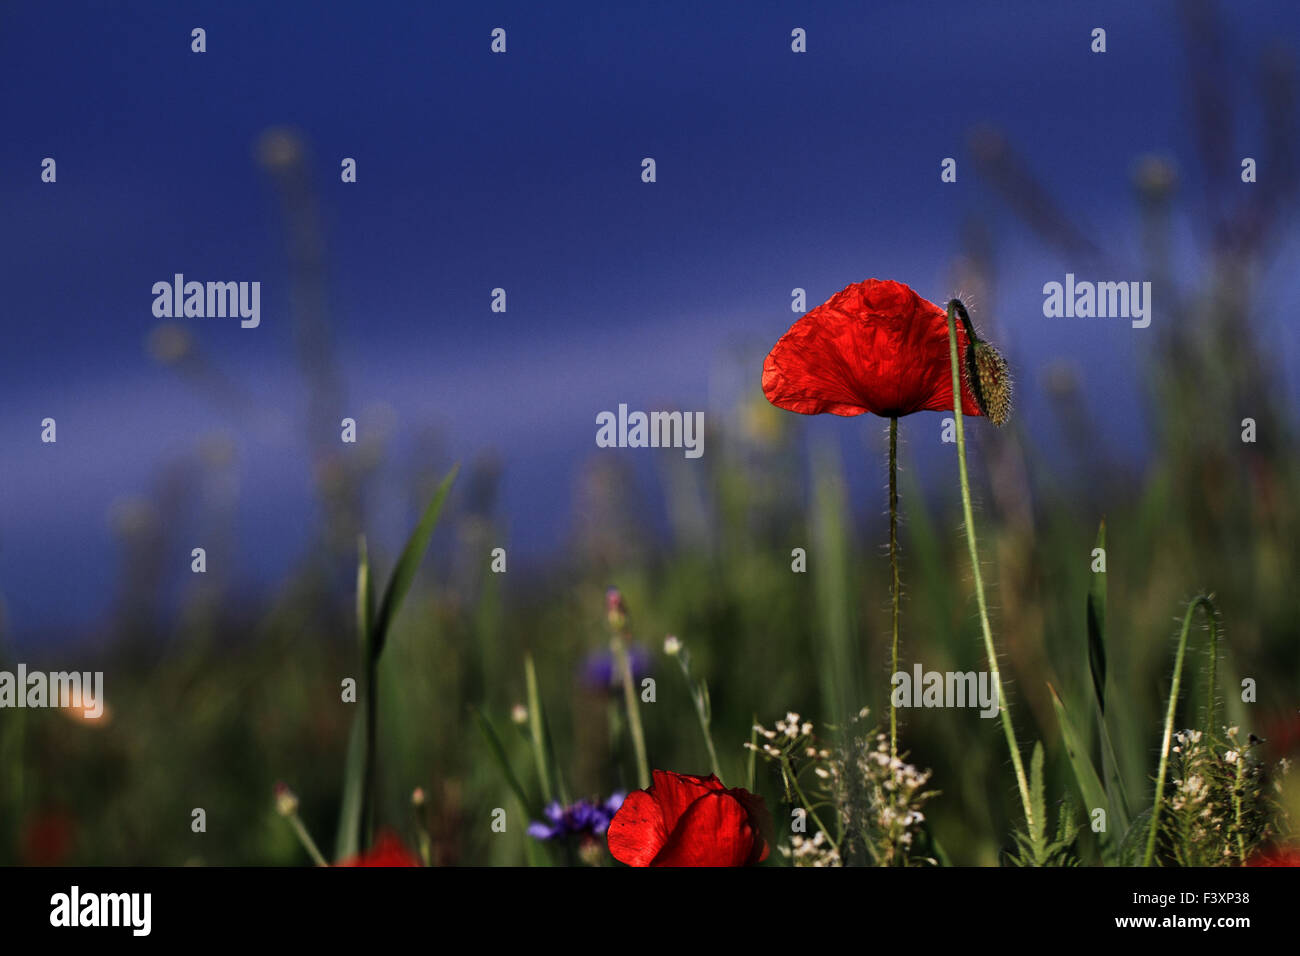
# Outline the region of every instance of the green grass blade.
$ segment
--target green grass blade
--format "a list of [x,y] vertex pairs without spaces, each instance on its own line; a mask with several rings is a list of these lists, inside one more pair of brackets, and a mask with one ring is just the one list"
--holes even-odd
[[1126,788],[1124,786],[1117,759],[1104,716],[1098,708],[1095,713],[1101,739],[1102,761],[1106,792],[1111,804],[1114,816],[1114,822],[1120,831],[1126,831],[1131,819]]
[[[354,717],[350,733],[344,773],[343,791],[335,843],[335,859],[339,860],[356,855],[359,850],[367,751],[367,743],[363,711]],[[370,658],[371,626],[374,614],[374,591],[365,537],[361,535],[358,540],[358,557],[356,603],[356,625],[363,671],[368,671],[365,664]],[[360,692],[367,697],[372,691],[363,685]]]
[[372,628],[373,639],[371,649],[372,658],[377,659],[382,652],[393,621],[410,588],[437,524],[446,498],[458,472],[459,465],[455,465],[443,480],[423,514],[419,523],[408,540],[385,588]]
[[356,584],[356,618],[358,638],[362,648],[364,660],[369,658],[367,646],[375,613],[375,604],[373,580],[369,563],[366,539],[363,534],[358,540],[358,564]]
[[1062,737],[1084,805],[1085,813],[1090,816],[1095,809],[1100,808],[1106,811],[1107,825],[1102,841],[1104,846],[1113,846],[1111,819],[1111,807],[1104,788],[1083,744],[1082,739],[1070,717],[1056,689],[1049,684],[1053,704],[1062,732]]
[[[350,742],[345,782],[344,815],[339,828],[339,845],[345,847],[368,843],[373,824],[378,727],[378,663],[393,621],[412,584],[419,565],[422,560],[459,467],[455,465],[442,481],[409,539],[387,583],[377,611],[374,610],[372,574],[363,540],[359,556],[357,605],[358,627],[362,637],[364,681],[363,694],[363,731],[361,743],[354,748]],[[355,804],[348,801],[348,790],[353,786],[359,786],[360,798]],[[360,775],[359,785],[354,782],[353,775]]]
[[471,711],[508,785],[531,820],[542,820],[542,808],[527,793],[511,765],[502,741],[485,715],[476,708],[471,707]]
[[363,714],[359,712],[354,718],[351,729],[345,767],[343,792],[335,844],[335,861],[358,855],[359,849],[364,782],[365,752],[366,743]]
[[[1087,631],[1089,664],[1094,692],[1100,710],[1104,715],[1107,661],[1106,656],[1105,633],[1107,594],[1106,572],[1093,572],[1087,599]],[[1095,548],[1105,550],[1106,528],[1104,518],[1099,525]]]
[[535,763],[544,804],[548,804],[557,799],[563,804],[568,804],[567,795],[559,778],[548,726],[545,717],[533,658],[529,653],[525,658],[525,668],[528,716]]
[[[1088,658],[1095,703],[1095,715],[1100,741],[1104,785],[1114,817],[1113,822],[1120,832],[1126,832],[1130,818],[1126,793],[1106,721],[1107,652],[1106,648],[1107,572],[1093,572],[1086,603]],[[1106,524],[1104,518],[1099,524],[1095,547],[1104,551],[1106,544]]]

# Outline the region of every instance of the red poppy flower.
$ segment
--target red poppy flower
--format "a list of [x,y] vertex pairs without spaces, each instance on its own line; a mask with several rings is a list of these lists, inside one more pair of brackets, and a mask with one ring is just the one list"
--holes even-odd
[[742,789],[726,789],[716,776],[702,777],[655,769],[651,788],[630,793],[608,827],[608,846],[613,857],[630,866],[741,866],[759,863],[768,856],[773,823],[761,798]]
[[[868,412],[889,418],[926,410],[953,410],[952,379],[946,311],[898,281],[871,279],[849,286],[799,319],[773,348],[764,361],[762,391],[773,405],[802,414],[828,413],[852,417]],[[966,416],[984,414],[965,374],[961,409]],[[971,362],[970,337],[964,322],[957,323],[958,354]]]
[[355,857],[350,858],[336,865],[342,867],[418,867],[420,863],[401,843],[391,832],[382,832],[373,846],[367,851]]

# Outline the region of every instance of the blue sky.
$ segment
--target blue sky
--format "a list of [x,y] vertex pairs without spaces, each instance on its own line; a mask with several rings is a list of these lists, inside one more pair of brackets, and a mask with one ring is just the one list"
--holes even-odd
[[[538,555],[563,544],[574,479],[594,449],[594,413],[619,404],[702,407],[718,352],[733,343],[771,344],[790,325],[789,290],[805,287],[810,305],[867,276],[897,278],[942,302],[963,216],[986,215],[997,237],[999,326],[1028,395],[1043,364],[1066,355],[1091,375],[1095,408],[1115,446],[1141,457],[1138,369],[1156,341],[1118,321],[1085,324],[1043,319],[1041,286],[1075,267],[1033,241],[975,175],[966,140],[975,123],[996,123],[1061,204],[1134,271],[1095,279],[1140,279],[1129,173],[1136,156],[1154,151],[1174,158],[1193,197],[1200,177],[1187,119],[1187,69],[1172,4],[913,3],[609,5],[467,4],[10,4],[0,11],[0,196],[7,309],[0,321],[0,595],[15,633],[83,627],[107,607],[116,554],[106,517],[113,500],[148,493],[161,463],[193,449],[196,435],[228,428],[240,443],[240,534],[250,575],[281,572],[301,553],[311,479],[300,428],[305,396],[293,359],[283,223],[274,189],[254,161],[254,142],[268,126],[296,126],[308,140],[328,251],[331,317],[351,415],[380,402],[395,409],[399,442],[436,423],[455,457],[496,450],[506,465],[503,507],[512,544]],[[185,319],[212,362],[249,394],[274,426],[251,430],[145,353],[154,283],[180,272],[199,280],[261,280],[262,326],[242,331],[235,320]],[[1261,45],[1300,35],[1300,12],[1291,1],[1234,3],[1224,21],[1233,97],[1250,105]],[[1190,213],[1179,214],[1179,273],[1196,270]],[[1279,265],[1262,279],[1268,295],[1295,297],[1297,281]],[[1238,113],[1241,154],[1258,147],[1258,113]],[[40,418],[59,420],[58,446],[39,444]],[[358,159],[358,183],[338,182],[341,157]],[[939,161],[958,158],[958,183],[940,184]],[[489,54],[490,30],[507,29],[508,54]],[[507,288],[509,312],[489,311],[490,289]],[[1089,32],[1107,28],[1108,53],[1090,53]],[[790,53],[792,28],[807,29],[808,54]],[[57,159],[58,183],[40,183],[40,160]],[[192,27],[206,28],[208,53],[190,53]],[[639,181],[644,156],[656,158],[658,182]],[[1293,230],[1279,260],[1296,259]]]

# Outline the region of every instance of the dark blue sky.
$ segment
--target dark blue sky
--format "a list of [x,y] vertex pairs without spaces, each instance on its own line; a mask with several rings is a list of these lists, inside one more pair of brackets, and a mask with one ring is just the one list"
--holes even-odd
[[[379,402],[395,409],[399,446],[425,424],[440,425],[458,458],[493,448],[507,465],[503,505],[512,544],[540,555],[565,540],[574,475],[593,453],[596,411],[669,402],[702,409],[720,350],[735,342],[769,345],[790,325],[789,290],[806,287],[810,306],[870,275],[900,279],[943,302],[963,216],[987,214],[998,237],[1000,327],[1028,395],[1042,364],[1066,355],[1100,378],[1087,383],[1115,444],[1140,454],[1137,370],[1156,340],[1117,321],[1088,324],[1042,318],[1042,284],[1079,267],[1036,245],[976,177],[966,142],[975,123],[996,123],[1065,208],[1116,255],[1135,262],[1133,274],[1095,277],[1139,280],[1131,164],[1143,152],[1169,154],[1197,192],[1184,59],[1172,3],[904,3],[590,5],[516,4],[9,4],[0,10],[0,254],[6,295],[0,352],[0,595],[14,631],[81,626],[104,610],[114,579],[108,509],[121,496],[148,495],[160,463],[193,449],[197,435],[230,428],[238,440],[243,575],[273,577],[301,553],[311,480],[300,429],[305,393],[293,359],[283,221],[275,191],[254,160],[254,142],[268,126],[293,125],[308,139],[328,246],[330,306],[352,416]],[[272,425],[251,430],[145,353],[154,284],[179,271],[194,279],[262,281],[262,327],[243,331],[235,320],[184,319],[213,363],[248,393]],[[1235,97],[1250,105],[1263,44],[1300,37],[1300,9],[1290,0],[1232,3],[1225,19]],[[1263,279],[1266,295],[1295,301],[1297,280],[1279,265]],[[1239,112],[1240,155],[1259,151],[1258,112]],[[1179,272],[1188,278],[1197,266],[1186,214],[1179,216]],[[48,414],[59,421],[58,446],[39,444],[39,421]],[[358,159],[358,184],[339,183],[341,157]],[[958,183],[939,183],[942,157],[958,158]],[[490,31],[508,30],[508,54],[489,54]],[[1108,29],[1108,53],[1089,52],[1092,27]],[[808,54],[790,53],[791,28],[808,30]],[[40,160],[57,159],[58,184],[40,183]],[[506,287],[509,312],[489,312],[489,292]],[[208,53],[190,53],[192,27],[206,28]],[[658,183],[640,182],[642,157],[657,159]],[[1296,261],[1294,229],[1278,262]],[[803,427],[847,434],[841,421]]]

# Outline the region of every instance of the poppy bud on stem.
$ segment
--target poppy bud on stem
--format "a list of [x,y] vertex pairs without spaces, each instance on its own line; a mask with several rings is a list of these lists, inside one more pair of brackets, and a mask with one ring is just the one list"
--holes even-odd
[[[977,602],[986,654],[992,679],[996,688],[1000,715],[1016,776],[1027,826],[1033,827],[1034,822],[1027,780],[1002,686],[989,620],[978,554],[967,468],[961,400],[955,400],[953,409],[959,464],[959,475],[966,530]],[[977,342],[968,316],[961,300],[953,299],[947,305],[947,317],[953,396],[961,396],[961,364],[959,360],[956,318],[960,315],[966,328],[972,349],[968,354],[974,355],[973,348]],[[979,399],[981,394],[972,374],[971,387]],[[1000,424],[985,407],[981,397],[981,411]],[[1005,362],[1001,365],[1002,381],[1005,381]],[[1002,361],[995,351],[988,347],[998,361]],[[1004,410],[1009,412],[1009,400]]]

